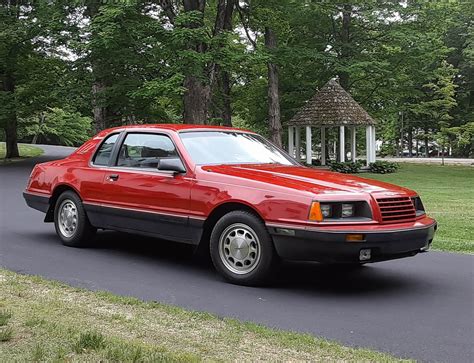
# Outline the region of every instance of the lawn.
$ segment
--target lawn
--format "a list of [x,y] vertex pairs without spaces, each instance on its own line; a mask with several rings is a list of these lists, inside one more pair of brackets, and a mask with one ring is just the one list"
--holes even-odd
[[[35,146],[33,146],[25,144],[18,144],[19,148],[20,158],[24,158],[33,157],[39,156],[43,154],[43,150],[42,149]],[[6,150],[5,148],[6,146],[4,142],[0,142],[0,159],[4,159],[5,157]]]
[[393,362],[401,360],[385,354],[363,349],[348,348],[333,342],[307,335],[281,331],[267,328],[254,324],[219,318],[210,314],[195,312],[151,302],[143,302],[133,298],[115,296],[109,293],[88,291],[35,277],[22,275],[0,269],[0,356],[3,362],[41,361],[96,362],[203,361],[316,361]]
[[439,227],[432,247],[439,250],[459,252],[474,253],[474,167],[464,166],[446,166],[402,163],[399,171],[393,174],[362,174],[363,177],[372,178],[407,187],[413,189],[419,193],[425,206],[427,213],[438,221]]

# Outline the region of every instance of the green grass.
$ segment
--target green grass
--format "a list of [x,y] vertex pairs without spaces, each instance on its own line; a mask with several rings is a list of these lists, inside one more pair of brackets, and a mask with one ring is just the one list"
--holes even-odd
[[0,269],[0,310],[9,313],[4,342],[0,342],[0,355],[2,362],[40,361],[45,362],[152,362],[165,361],[176,362],[219,361],[292,361],[397,362],[401,360],[385,354],[363,349],[349,348],[314,336],[271,329],[251,323],[245,323],[230,319],[223,319],[207,313],[201,313],[152,302],[143,302],[134,298],[117,296],[104,292],[93,292],[71,287],[37,277],[27,276]]
[[11,340],[13,336],[13,330],[12,328],[7,326],[8,327],[0,327],[0,342],[7,342]]
[[13,314],[9,311],[4,310],[0,310],[0,327],[3,326],[7,325],[8,322],[12,315]]
[[[43,150],[40,148],[35,146],[24,144],[18,144],[19,148],[20,158],[26,158],[39,156],[43,154]],[[0,142],[0,159],[4,159],[5,158],[6,150],[6,146],[4,142]]]
[[439,250],[470,253],[474,253],[474,167],[466,166],[446,166],[402,163],[398,172],[391,174],[362,174],[363,177],[376,179],[410,188],[418,192],[421,197],[428,215],[432,216],[438,221],[439,227],[432,247]]

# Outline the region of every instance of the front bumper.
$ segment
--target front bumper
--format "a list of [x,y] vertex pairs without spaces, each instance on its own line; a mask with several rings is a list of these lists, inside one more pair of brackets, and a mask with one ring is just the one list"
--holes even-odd
[[[268,225],[277,252],[280,257],[287,260],[312,261],[336,263],[362,263],[375,262],[412,256],[429,248],[437,228],[437,223],[433,219],[426,217],[424,223],[406,227],[389,230],[384,229],[378,230],[357,228],[333,231],[322,228],[314,229],[305,229],[286,227],[284,228],[272,225]],[[364,241],[352,242],[347,242],[345,237],[349,234],[364,234]],[[369,249],[369,259],[362,259],[361,254],[366,256]]]

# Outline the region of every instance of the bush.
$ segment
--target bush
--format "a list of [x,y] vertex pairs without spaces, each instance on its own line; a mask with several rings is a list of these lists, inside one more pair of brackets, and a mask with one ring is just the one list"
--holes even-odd
[[355,161],[357,162],[332,162],[329,164],[329,168],[333,171],[343,173],[358,173],[360,170],[361,165],[359,161]]
[[394,162],[384,161],[377,161],[369,164],[369,168],[370,172],[380,174],[393,173],[397,171],[399,167],[399,164]]
[[78,112],[71,110],[56,108],[48,108],[47,111],[37,114],[27,119],[21,120],[18,132],[20,138],[33,137],[35,144],[39,137],[42,142],[51,143],[57,143],[68,146],[75,146],[80,145],[89,138],[92,126],[92,118],[83,116]]

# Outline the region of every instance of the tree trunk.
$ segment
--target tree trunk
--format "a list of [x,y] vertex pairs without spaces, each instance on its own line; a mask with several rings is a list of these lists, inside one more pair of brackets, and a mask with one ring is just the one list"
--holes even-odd
[[394,140],[395,144],[395,156],[398,157],[400,156],[400,145],[399,140],[396,136]]
[[404,157],[404,138],[405,134],[404,125],[404,115],[402,111],[400,114],[399,113],[401,123],[400,132],[400,157]]
[[[183,113],[184,123],[197,124],[207,124],[209,103],[211,91],[210,82],[206,82],[204,74],[199,77],[195,74],[188,74],[185,76],[184,85],[185,89],[183,100],[184,111]],[[197,11],[202,13],[202,20],[204,17],[204,13],[206,2],[206,0],[183,0],[184,12]],[[193,44],[191,48],[200,53],[206,53],[205,44],[201,42],[202,43]],[[192,28],[200,26],[194,23],[185,26]]]
[[225,126],[232,126],[232,122],[231,93],[231,85],[230,76],[227,71],[222,71],[221,79],[222,85],[221,84],[222,89],[223,101],[222,118]]
[[[342,18],[341,41],[341,55],[342,65],[344,68],[348,66],[346,63],[350,57],[350,27],[352,11],[352,5],[348,4],[343,5]],[[345,90],[349,91],[349,73],[344,70],[339,71],[339,83]]]
[[[17,120],[16,107],[12,107],[14,108],[9,108],[9,113],[5,128],[6,144],[6,159],[12,158],[19,157],[19,151],[17,141]],[[13,96],[15,91],[15,82],[14,77],[10,74],[6,74],[4,78],[3,85],[3,91],[8,93]]]
[[95,128],[97,133],[107,128],[107,119],[106,121],[107,114],[107,110],[104,104],[103,97],[103,93],[105,89],[105,85],[99,81],[95,81],[92,86],[92,95],[93,115]]
[[[232,126],[231,116],[232,118],[231,101],[231,81],[229,72],[222,69],[219,65],[215,65],[216,69],[216,73],[220,74],[219,87],[220,85],[220,92],[222,96],[222,105],[221,116],[225,126]],[[235,7],[236,0],[218,0],[217,13],[214,30],[214,36],[223,31],[232,31],[232,18]]]
[[[425,157],[428,158],[429,156],[429,141],[427,136],[425,136],[424,136],[425,152]],[[425,131],[425,135],[426,135],[426,129]]]
[[6,159],[12,158],[19,157],[19,151],[17,141],[17,119],[16,114],[12,114],[12,115],[7,123],[5,130],[6,138]]
[[[268,115],[270,138],[272,142],[281,147],[282,143],[281,132],[282,134],[279,94],[279,78],[277,65],[270,60],[267,65],[268,73]],[[275,33],[270,28],[266,27],[265,30],[265,45],[269,52],[273,52],[277,46],[277,41]]]
[[410,158],[413,157],[412,149],[413,147],[413,131],[411,127],[408,128],[407,137],[408,151],[408,155]]
[[184,96],[184,123],[197,124],[206,124],[208,117],[208,108],[210,91],[210,87],[198,79],[194,76],[187,76],[185,79],[184,86],[186,89]]
[[[97,57],[92,57],[91,66],[94,79],[91,89],[92,105],[93,118],[95,130],[97,133],[107,128],[107,108],[103,93],[105,91],[106,87],[103,76],[99,75],[97,70],[101,61],[101,59]],[[90,23],[98,15],[102,4],[100,0],[91,0],[86,3],[86,14],[90,19]],[[99,37],[100,35],[94,32],[91,37]]]

